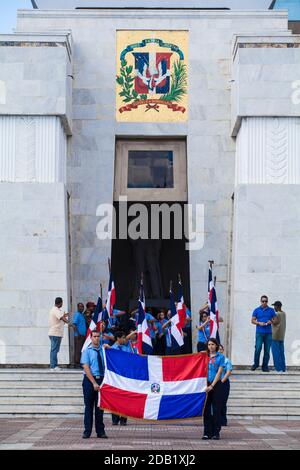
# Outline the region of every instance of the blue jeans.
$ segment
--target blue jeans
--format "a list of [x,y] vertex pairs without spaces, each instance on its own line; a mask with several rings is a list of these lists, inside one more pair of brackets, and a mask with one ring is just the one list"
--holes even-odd
[[270,351],[272,340],[272,333],[256,333],[255,353],[254,356],[254,365],[255,367],[259,367],[259,363],[261,351],[262,349],[262,345],[264,345],[264,352],[262,368],[263,370],[268,368],[268,365],[270,357]]
[[50,368],[52,369],[56,367],[57,367],[58,363],[57,359],[57,355],[59,351],[61,342],[62,341],[62,337],[54,336],[49,336],[51,344],[50,355]]
[[274,364],[276,371],[281,371],[285,372],[286,370],[285,356],[284,347],[284,341],[274,340],[272,340],[272,352]]

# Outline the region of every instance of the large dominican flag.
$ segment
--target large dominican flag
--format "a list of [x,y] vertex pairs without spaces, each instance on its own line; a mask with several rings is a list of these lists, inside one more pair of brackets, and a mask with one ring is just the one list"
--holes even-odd
[[217,299],[215,287],[212,274],[212,269],[213,268],[209,267],[208,282],[208,300],[210,320],[210,337],[215,338],[216,338],[218,342],[220,342],[219,331],[219,315],[217,303]]
[[202,416],[206,398],[208,355],[204,353],[200,353],[182,356],[165,357],[149,356],[142,356],[113,349],[105,349],[105,376],[100,389],[98,406],[103,409],[121,415],[148,420],[166,420],[190,418]]
[[145,308],[145,299],[143,287],[141,284],[140,291],[140,296],[138,302],[138,333],[137,348],[139,354],[153,354],[153,349],[152,342],[148,325],[146,317]]

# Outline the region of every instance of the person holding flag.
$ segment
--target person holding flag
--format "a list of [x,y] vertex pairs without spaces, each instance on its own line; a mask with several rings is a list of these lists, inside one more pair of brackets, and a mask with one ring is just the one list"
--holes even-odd
[[144,354],[153,355],[153,349],[152,342],[145,311],[145,299],[143,285],[143,274],[141,278],[140,294],[138,302],[138,337],[137,346],[139,354]]
[[216,338],[219,344],[220,343],[219,328],[219,313],[217,303],[217,299],[215,287],[216,276],[213,281],[212,266],[214,262],[213,260],[209,260],[208,287],[208,302],[210,322],[210,338]]
[[98,298],[97,304],[92,318],[89,327],[87,331],[86,338],[81,351],[82,353],[91,343],[91,332],[95,330],[100,332],[100,324],[102,320],[103,315],[103,311],[105,308],[103,310],[102,300],[102,286],[100,283],[100,295]]
[[167,355],[177,355],[181,353],[181,349],[184,345],[183,329],[185,326],[186,312],[186,308],[184,304],[180,274],[179,279],[178,300],[176,308],[174,297],[172,290],[172,281],[170,281],[170,318],[162,327],[163,330],[166,330],[166,335],[170,335],[166,337],[166,345],[167,343],[166,352]]

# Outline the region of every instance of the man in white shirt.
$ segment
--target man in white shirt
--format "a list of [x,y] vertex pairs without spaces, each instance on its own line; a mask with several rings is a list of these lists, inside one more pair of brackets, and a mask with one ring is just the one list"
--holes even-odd
[[49,315],[49,336],[51,344],[50,355],[50,371],[54,372],[62,370],[58,366],[57,355],[59,351],[62,339],[64,332],[64,324],[69,323],[68,318],[68,313],[63,313],[61,309],[63,302],[62,297],[57,297],[55,300],[55,306],[50,310]]

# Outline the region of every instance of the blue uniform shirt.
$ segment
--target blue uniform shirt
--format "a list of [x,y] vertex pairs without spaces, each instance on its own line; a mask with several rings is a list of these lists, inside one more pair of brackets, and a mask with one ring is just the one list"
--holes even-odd
[[129,342],[127,344],[121,345],[118,344],[117,341],[112,345],[114,346],[111,346],[111,349],[115,349],[120,350],[122,351],[131,353],[132,352]]
[[221,379],[223,379],[223,378],[228,371],[232,371],[233,369],[233,367],[231,361],[230,362],[229,358],[225,357],[225,360],[222,373],[221,375]]
[[[191,318],[191,312],[187,307],[186,309],[186,316],[190,318]],[[191,328],[191,323],[192,323],[190,320],[188,323],[187,321],[185,328]]]
[[[209,321],[206,326],[205,325],[204,330],[198,330],[198,342],[207,343],[210,337],[210,326]],[[200,326],[203,324],[201,323],[198,325]]]
[[98,362],[98,355],[97,351],[100,351],[100,355],[102,359],[103,367],[103,371],[104,369],[104,362],[103,351],[102,347],[99,346],[98,350],[93,347],[91,343],[82,353],[81,356],[81,364],[88,364],[90,369],[93,376],[99,376],[100,374]]
[[164,328],[166,339],[166,346],[168,347],[172,347],[171,329],[171,325],[170,324],[165,328]]
[[76,325],[77,329],[76,333],[74,330],[74,336],[79,336],[77,335],[86,336],[86,332],[87,332],[85,319],[83,313],[81,313],[77,311],[77,312],[74,313],[73,320],[73,324]]
[[[276,316],[274,309],[270,307],[262,308],[264,307],[258,306],[253,312],[251,317],[255,317],[258,322],[266,322],[272,319],[272,318]],[[272,333],[272,325],[271,324],[264,326],[256,325],[256,332],[259,333]]]
[[218,371],[219,367],[224,367],[225,362],[225,358],[223,354],[217,352],[215,356],[209,358],[208,369],[208,380],[211,384],[215,378]]
[[154,326],[155,323],[153,322],[150,323],[151,320],[155,320],[155,319],[150,313],[146,313],[145,315],[146,321],[147,319],[148,327],[150,332],[150,336],[152,339],[155,338],[156,334],[156,330]]

